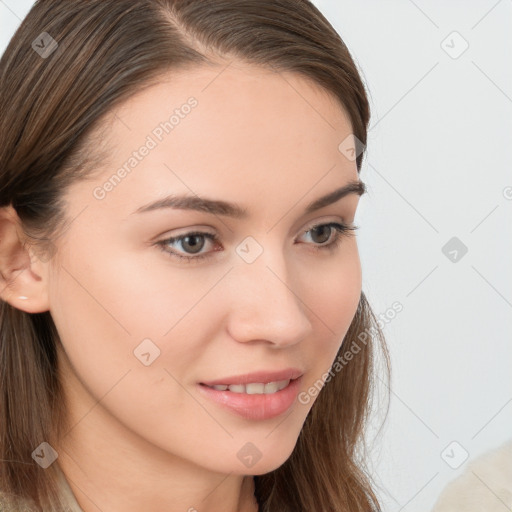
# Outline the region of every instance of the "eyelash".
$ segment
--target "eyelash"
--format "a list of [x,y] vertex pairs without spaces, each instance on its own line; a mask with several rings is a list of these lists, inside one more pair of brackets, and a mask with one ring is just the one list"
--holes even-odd
[[[204,232],[194,231],[175,237],[167,238],[156,243],[165,253],[172,257],[178,258],[186,263],[190,263],[210,257],[211,253],[200,254],[196,256],[184,256],[178,253],[170,251],[167,249],[168,244],[182,240],[188,237],[197,236],[202,236],[209,239],[214,242],[219,242],[217,235]],[[312,249],[318,251],[324,250],[333,251],[339,246],[343,237],[348,237],[353,236],[354,232],[360,228],[357,226],[344,224],[344,223],[331,222],[329,223],[315,225],[302,233],[307,233],[321,227],[330,227],[336,229],[336,235],[333,241],[324,245],[314,244],[317,246]]]

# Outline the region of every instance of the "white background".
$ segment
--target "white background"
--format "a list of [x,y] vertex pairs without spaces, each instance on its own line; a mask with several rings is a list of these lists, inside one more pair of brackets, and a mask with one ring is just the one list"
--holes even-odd
[[[386,512],[429,511],[443,487],[465,469],[468,461],[512,438],[512,380],[509,374],[512,360],[512,187],[512,120],[512,0],[429,0],[318,0],[314,1],[342,37],[357,62],[370,94],[372,117],[366,157],[361,176],[370,192],[362,197],[356,220],[363,271],[363,287],[376,313],[384,313],[397,300],[404,308],[384,328],[393,363],[390,412],[380,435],[375,441],[370,464]],[[25,0],[0,0],[0,47],[2,51],[33,2]],[[441,249],[454,236],[467,247],[467,253],[452,262]],[[440,455],[453,440],[458,443],[450,453],[452,466],[467,450],[469,459],[455,470]]]

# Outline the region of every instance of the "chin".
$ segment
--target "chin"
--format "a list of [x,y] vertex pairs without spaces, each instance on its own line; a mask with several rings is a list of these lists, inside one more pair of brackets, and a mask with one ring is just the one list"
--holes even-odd
[[[255,457],[251,465],[250,458],[246,469],[243,468],[243,464],[238,466],[234,471],[254,475],[262,475],[274,471],[285,463],[291,455],[296,445],[297,435],[295,432],[293,434],[288,431],[288,437],[284,438],[283,435],[279,436],[274,432],[266,439],[262,439],[260,443],[254,443],[258,448],[254,447],[248,443],[239,452],[239,458],[243,460],[246,453]],[[272,441],[270,436],[276,436]],[[283,434],[287,433],[283,429]]]

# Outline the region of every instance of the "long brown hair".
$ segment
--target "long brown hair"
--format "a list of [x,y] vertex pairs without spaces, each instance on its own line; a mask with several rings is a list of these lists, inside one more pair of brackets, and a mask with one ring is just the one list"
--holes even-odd
[[[168,71],[215,62],[215,55],[299,74],[312,80],[336,97],[351,119],[353,133],[365,146],[370,113],[366,92],[356,66],[344,42],[318,9],[308,0],[38,0],[20,25],[0,61],[0,207],[12,206],[19,217],[24,232],[40,258],[52,258],[53,241],[65,230],[65,204],[60,200],[67,186],[76,180],[89,178],[108,155],[101,151],[101,121],[131,95],[155,83]],[[359,305],[338,355],[345,353],[351,343],[359,341],[359,353],[326,383],[308,415],[291,456],[277,470],[255,477],[256,495],[262,512],[376,511],[381,509],[361,450],[366,450],[365,434],[375,382],[374,349],[381,347],[389,380],[390,364],[384,336],[363,292]],[[62,385],[58,378],[56,344],[61,342],[49,311],[30,314],[0,301],[0,488],[5,495],[33,501],[34,510],[61,510],[55,464],[44,470],[30,456],[39,443],[59,439],[61,420],[65,414]],[[357,168],[360,173],[364,151],[356,157]]]

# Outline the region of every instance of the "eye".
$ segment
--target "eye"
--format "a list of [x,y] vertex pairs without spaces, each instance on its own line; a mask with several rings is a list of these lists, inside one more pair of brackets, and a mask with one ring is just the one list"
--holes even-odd
[[[191,262],[191,260],[197,260],[209,257],[209,253],[202,254],[198,252],[205,246],[204,239],[205,239],[215,242],[219,241],[217,236],[211,233],[195,231],[196,232],[190,232],[180,236],[167,238],[157,243],[161,249],[168,253],[171,257],[175,257],[185,261],[186,262]],[[185,251],[191,250],[191,253],[186,253],[187,255],[183,255],[168,249],[168,246],[177,242],[180,243]],[[192,255],[194,254],[199,254],[196,256]]]
[[334,238],[328,243],[323,243],[323,245],[316,245],[312,248],[315,250],[324,250],[333,251],[339,246],[343,237],[348,237],[353,236],[358,227],[353,225],[349,225],[344,223],[331,222],[331,223],[317,225],[304,232],[305,234],[310,233],[320,233],[320,238],[321,240],[325,238],[325,233],[327,233],[327,240],[329,240],[334,231]]
[[[211,252],[215,251],[201,253],[200,251],[205,247],[205,239],[218,244],[219,238],[214,234],[206,232],[194,231],[179,236],[167,238],[156,243],[163,251],[173,258],[177,258],[186,263],[191,263],[202,259],[211,257]],[[340,245],[342,237],[349,237],[353,235],[358,226],[349,225],[342,223],[333,222],[329,223],[319,224],[303,232],[303,234],[311,233],[313,238],[320,238],[319,242],[314,244],[313,250],[333,251]],[[185,254],[181,254],[174,250],[170,250],[169,245],[180,243]],[[329,243],[324,243],[329,240]]]

